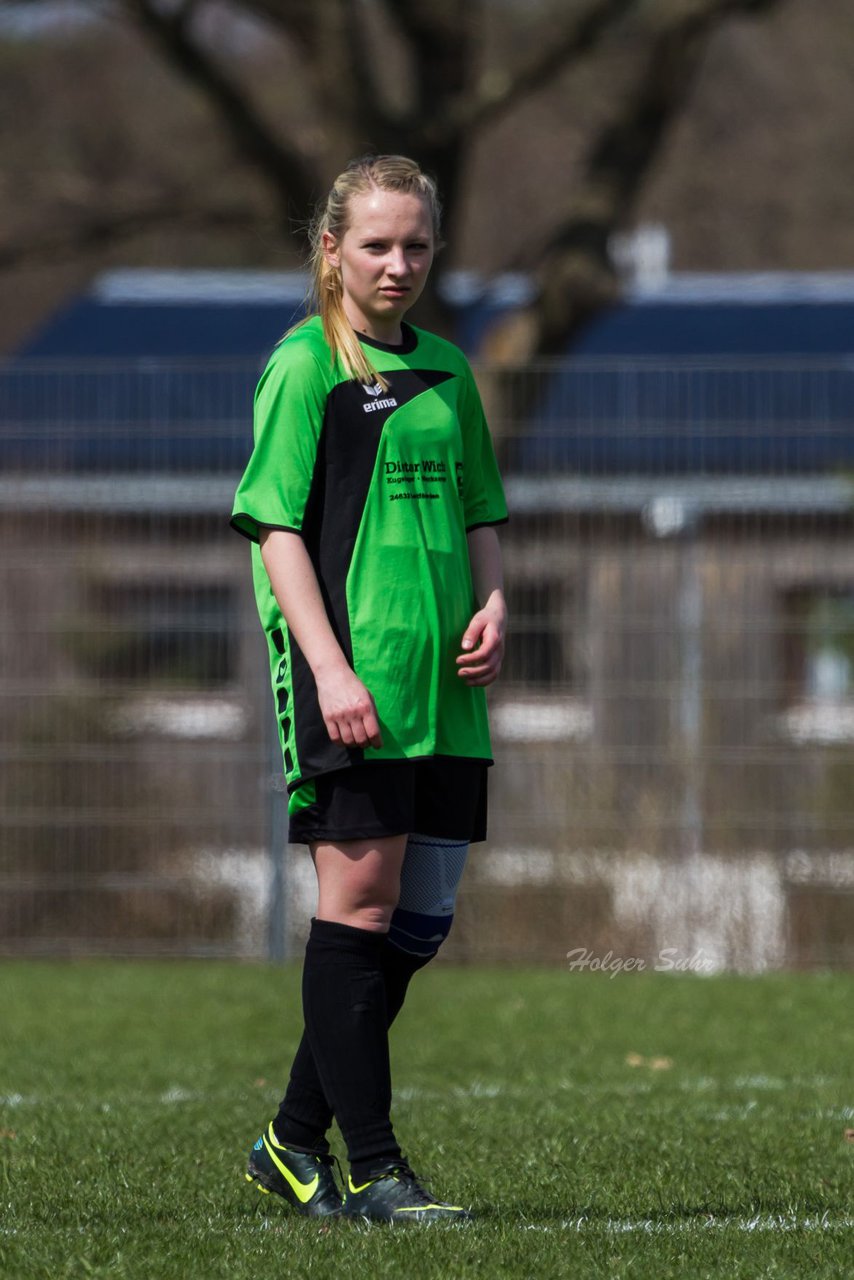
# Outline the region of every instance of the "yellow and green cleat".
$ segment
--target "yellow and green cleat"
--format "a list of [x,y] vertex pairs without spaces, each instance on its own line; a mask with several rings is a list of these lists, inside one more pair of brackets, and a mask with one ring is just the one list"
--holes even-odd
[[280,1144],[276,1138],[271,1121],[267,1130],[255,1143],[250,1153],[246,1181],[255,1184],[261,1193],[276,1193],[285,1200],[302,1216],[334,1216],[342,1213],[342,1198],[333,1173],[334,1158],[326,1153],[297,1151]]
[[418,1181],[413,1171],[404,1163],[397,1163],[379,1176],[359,1186],[353,1185],[352,1176],[348,1177],[342,1213],[347,1217],[390,1222],[467,1222],[474,1216],[463,1207],[437,1201]]

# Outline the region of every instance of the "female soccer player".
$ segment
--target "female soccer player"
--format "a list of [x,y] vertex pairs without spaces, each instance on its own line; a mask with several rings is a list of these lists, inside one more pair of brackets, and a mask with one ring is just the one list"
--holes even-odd
[[[267,642],[289,797],[290,840],[308,844],[318,879],[318,902],[306,949],[303,976],[304,1032],[278,1114],[251,1151],[247,1179],[284,1197],[301,1214],[416,1221],[468,1218],[464,1208],[435,1201],[405,1162],[391,1125],[388,1027],[400,1009],[412,974],[433,958],[451,926],[455,897],[470,841],[485,839],[487,767],[491,762],[484,687],[496,680],[502,661],[506,615],[496,526],[507,519],[503,492],[477,389],[465,359],[457,347],[403,321],[424,287],[440,237],[436,186],[412,160],[393,155],[356,160],[337,178],[311,229],[315,314],[291,330],[275,350],[256,390],[254,449],[235,498],[232,526],[252,541],[254,585]],[[336,1184],[326,1134],[334,1115],[346,1143],[350,1168],[343,1198]]]

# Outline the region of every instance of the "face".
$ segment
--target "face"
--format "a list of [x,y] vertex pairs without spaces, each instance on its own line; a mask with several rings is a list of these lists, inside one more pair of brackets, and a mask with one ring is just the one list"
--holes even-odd
[[400,320],[422,293],[432,261],[434,251],[432,221],[428,201],[417,195],[376,190],[350,198],[349,225],[340,240],[326,232],[322,240],[327,261],[341,270],[345,314],[354,328],[379,341],[394,343],[401,341]]

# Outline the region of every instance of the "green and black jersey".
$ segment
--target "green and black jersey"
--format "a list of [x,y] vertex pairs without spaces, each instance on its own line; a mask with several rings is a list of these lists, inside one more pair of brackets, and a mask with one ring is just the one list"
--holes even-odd
[[[256,601],[269,646],[274,694],[289,790],[314,776],[359,762],[444,755],[491,760],[485,690],[467,686],[455,672],[461,637],[476,608],[466,541],[467,530],[507,520],[506,503],[477,388],[466,360],[455,345],[405,324],[403,345],[391,346],[364,339],[373,363],[389,385],[388,390],[347,379],[324,340],[320,318],[313,317],[284,340],[272,356],[255,392],[254,449],[235,497],[231,526],[251,540]],[[382,748],[353,749],[331,742],[321,716],[313,676],[277,605],[260,553],[258,537],[261,528],[280,528],[300,533],[311,558],[333,630],[351,666],[375,698],[383,741]]]

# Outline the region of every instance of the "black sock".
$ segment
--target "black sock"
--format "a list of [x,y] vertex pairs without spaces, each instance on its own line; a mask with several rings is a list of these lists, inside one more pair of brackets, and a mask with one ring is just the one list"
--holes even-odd
[[418,956],[402,950],[391,942],[386,935],[385,943],[381,957],[382,970],[385,984],[388,1025],[390,1026],[403,1006],[409,983],[414,973],[426,965],[434,956]]
[[401,1158],[390,1120],[391,1090],[385,986],[381,964],[385,935],[329,921],[313,919],[307,947],[303,975],[303,1006],[308,1042],[325,1097],[334,1112],[346,1144],[351,1167],[362,1176],[368,1167]]
[[323,1090],[305,1030],[304,1030],[292,1064],[287,1089],[273,1123],[274,1132],[279,1142],[285,1145],[327,1152],[330,1146],[325,1135],[332,1122],[333,1113]]
[[[274,1122],[274,1131],[279,1141],[286,1145],[325,1151],[329,1148],[325,1135],[332,1122],[333,1110],[326,1098],[318,1073],[307,1035],[304,1031],[292,1065],[288,1087]],[[416,956],[401,950],[389,941],[387,935],[382,935],[381,966],[385,985],[387,1022],[389,1027],[403,1006],[410,978],[432,958]]]

